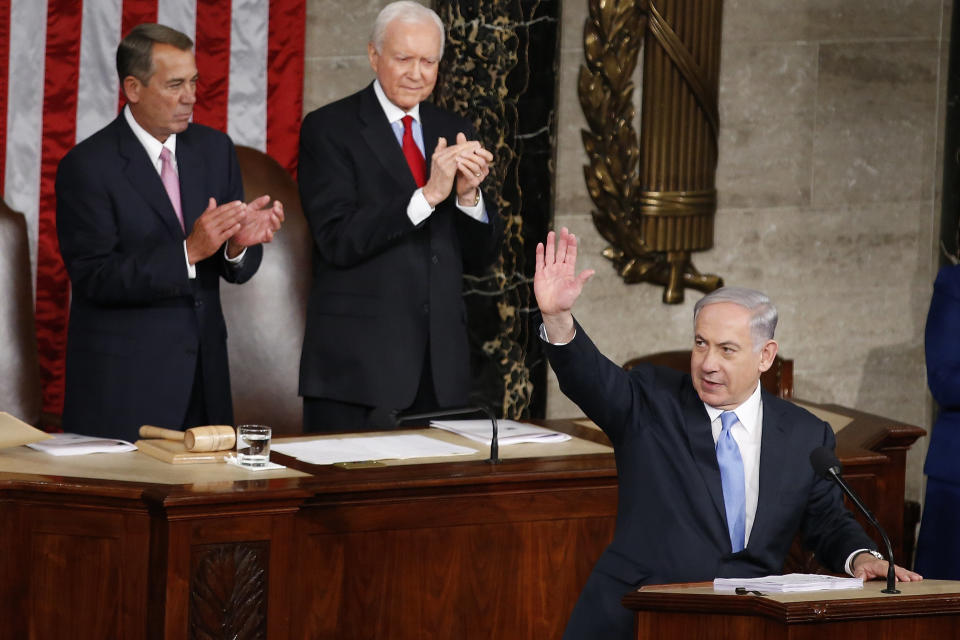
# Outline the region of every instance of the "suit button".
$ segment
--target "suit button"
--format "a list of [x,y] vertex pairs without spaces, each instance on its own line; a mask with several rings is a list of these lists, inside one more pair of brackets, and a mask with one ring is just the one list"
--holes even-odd
[[200,307],[202,306],[203,302],[201,299],[197,299],[196,301],[195,299],[195,307],[199,308]]
[[429,305],[428,303],[424,303],[422,307],[422,310],[424,314],[429,314],[429,309],[430,311]]
[[431,259],[433,264],[438,264],[439,260],[437,255],[433,255]]

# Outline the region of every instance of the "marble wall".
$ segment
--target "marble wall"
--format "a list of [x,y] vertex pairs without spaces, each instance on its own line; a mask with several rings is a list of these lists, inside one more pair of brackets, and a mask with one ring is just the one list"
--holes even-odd
[[[951,4],[950,0],[725,0],[720,91],[720,153],[717,183],[719,198],[714,249],[692,257],[701,272],[720,274],[727,283],[765,289],[780,307],[780,354],[795,360],[795,391],[798,398],[851,406],[929,428],[932,405],[925,385],[922,343],[923,324],[937,262],[943,109]],[[661,286],[623,284],[601,252],[605,244],[593,227],[582,171],[586,160],[579,135],[585,123],[575,94],[587,0],[563,0],[562,18],[555,226],[567,226],[582,238],[582,266],[598,270],[578,304],[577,317],[605,353],[618,363],[643,353],[690,345],[693,306],[700,293],[688,290],[685,303],[669,307],[661,302]],[[308,0],[304,106],[307,111],[362,87],[372,79],[364,50],[370,27],[382,0]],[[926,441],[918,442],[908,460],[907,497],[919,500],[923,486],[922,463]],[[580,413],[559,392],[551,376],[547,391],[547,415],[556,418]]]
[[[782,355],[795,360],[795,394],[799,398],[854,407],[929,428],[932,408],[924,378],[922,332],[937,261],[935,249],[939,214],[942,123],[951,2],[943,0],[729,0],[725,1],[720,82],[720,150],[717,179],[719,201],[714,249],[693,256],[700,271],[721,275],[727,283],[766,290],[782,312],[778,336]],[[692,308],[700,294],[688,290],[685,303],[670,308],[661,303],[659,287],[623,284],[600,253],[605,245],[588,218],[591,207],[581,176],[586,157],[578,140],[584,121],[575,97],[577,71],[582,55],[580,28],[586,15],[586,2],[567,2],[564,6],[556,226],[567,226],[582,236],[584,265],[598,271],[579,304],[578,318],[610,358],[619,362],[644,353],[690,345]],[[908,459],[907,496],[920,499],[925,439],[916,444]],[[550,381],[548,414],[567,415],[576,411]]]

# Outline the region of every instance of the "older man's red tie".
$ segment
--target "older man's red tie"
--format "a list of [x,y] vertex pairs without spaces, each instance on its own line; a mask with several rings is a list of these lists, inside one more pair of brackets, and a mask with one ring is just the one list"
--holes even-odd
[[402,149],[413,176],[418,187],[423,187],[426,183],[426,165],[424,157],[417,145],[413,137],[412,126],[413,116],[406,115],[401,119],[404,127],[402,142]]

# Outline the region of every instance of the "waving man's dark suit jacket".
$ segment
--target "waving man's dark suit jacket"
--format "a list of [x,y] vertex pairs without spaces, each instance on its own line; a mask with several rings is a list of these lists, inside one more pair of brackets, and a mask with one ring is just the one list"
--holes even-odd
[[[466,403],[470,383],[466,315],[461,293],[463,271],[482,267],[494,258],[499,231],[498,215],[491,198],[484,199],[490,223],[477,222],[455,207],[453,192],[419,227],[412,224],[405,211],[417,187],[372,86],[308,114],[301,126],[299,182],[302,203],[314,240],[314,278],[308,306],[300,373],[300,394],[387,409],[406,409],[415,398],[428,341],[436,396],[441,407]],[[427,166],[440,135],[453,144],[459,131],[473,139],[470,123],[425,102],[420,107]]]
[[[256,272],[263,254],[260,246],[250,247],[239,269],[227,264],[221,250],[197,264],[197,279],[188,279],[183,246],[185,236],[156,169],[121,113],[113,122],[72,149],[60,163],[57,178],[57,226],[61,252],[72,284],[63,426],[66,431],[133,439],[140,424],[182,427],[200,352],[208,417],[212,423],[233,423],[226,345],[227,334],[220,304],[219,277],[242,283]],[[193,123],[177,137],[176,151],[181,191],[181,200],[187,233],[206,207],[209,196],[222,203],[244,198],[234,146],[225,134]]]
[[624,594],[638,585],[711,580],[715,577],[753,577],[780,573],[795,534],[802,530],[806,544],[826,567],[841,573],[848,554],[858,549],[875,547],[845,507],[839,488],[814,474],[808,459],[811,451],[820,446],[834,447],[835,439],[830,426],[803,409],[764,392],[758,506],[746,549],[733,555],[726,522],[720,476],[708,414],[693,387],[689,374],[643,364],[627,372],[603,356],[578,325],[575,339],[566,346],[547,345],[547,354],[563,391],[607,434],[614,445],[619,479],[619,504],[614,540],[600,558],[575,608],[565,638],[631,638],[632,616],[619,602]]

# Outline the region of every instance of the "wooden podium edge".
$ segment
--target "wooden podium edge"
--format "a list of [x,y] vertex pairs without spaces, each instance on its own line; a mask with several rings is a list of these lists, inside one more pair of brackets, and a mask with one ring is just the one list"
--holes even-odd
[[[642,589],[625,595],[622,599],[623,606],[635,612],[669,612],[678,613],[759,616],[789,624],[810,622],[845,621],[939,615],[960,615],[960,582],[956,582],[956,591],[951,593],[885,594],[872,590],[857,598],[831,598],[829,594],[841,592],[824,591],[822,598],[784,602],[772,596],[738,595],[726,592],[706,593],[676,593]],[[672,587],[681,585],[658,585],[662,587]]]

